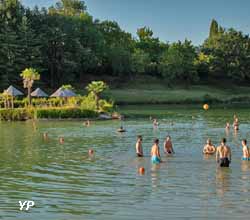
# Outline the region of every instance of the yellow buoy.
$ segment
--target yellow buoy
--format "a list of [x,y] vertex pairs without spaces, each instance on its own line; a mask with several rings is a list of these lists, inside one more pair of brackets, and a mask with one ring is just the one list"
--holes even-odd
[[208,104],[204,104],[203,107],[204,110],[208,110],[209,109],[209,105]]

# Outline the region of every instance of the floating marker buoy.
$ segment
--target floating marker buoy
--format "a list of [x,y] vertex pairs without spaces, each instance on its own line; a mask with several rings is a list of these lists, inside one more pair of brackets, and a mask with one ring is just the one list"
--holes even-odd
[[141,175],[145,174],[145,168],[144,167],[140,167],[138,170],[139,174],[143,174]]
[[204,104],[203,107],[204,110],[208,110],[209,109],[209,105],[208,104]]

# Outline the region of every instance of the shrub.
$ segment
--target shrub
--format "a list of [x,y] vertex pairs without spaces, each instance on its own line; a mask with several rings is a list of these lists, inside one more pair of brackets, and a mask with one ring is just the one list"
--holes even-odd
[[16,109],[0,109],[0,119],[3,120],[10,121],[8,120],[16,121],[20,121],[30,119],[34,117],[34,111],[33,109],[23,108],[18,108]]
[[36,117],[39,118],[56,119],[75,118],[87,118],[96,117],[97,115],[97,113],[96,112],[91,110],[73,107],[67,108],[63,108],[63,107],[61,108],[51,108],[37,109],[36,112]]

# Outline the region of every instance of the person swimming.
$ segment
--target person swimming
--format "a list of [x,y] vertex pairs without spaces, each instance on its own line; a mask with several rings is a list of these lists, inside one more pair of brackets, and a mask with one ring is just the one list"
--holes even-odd
[[159,140],[157,139],[154,140],[154,145],[152,146],[151,153],[151,160],[153,164],[158,164],[162,162],[161,160],[159,146]]
[[140,134],[137,138],[136,147],[136,153],[138,157],[143,157],[142,141],[142,137]]
[[203,154],[210,154],[210,155],[215,153],[216,149],[214,145],[212,144],[211,139],[207,139],[206,145],[205,145],[203,150]]
[[88,155],[91,157],[95,156],[94,155],[94,150],[93,149],[89,149],[88,151]]
[[48,140],[48,132],[44,132],[43,134],[43,138],[44,140]]
[[127,131],[122,127],[124,126],[120,126],[119,130],[118,128],[117,131],[118,132],[122,133],[125,132]]
[[64,137],[59,137],[59,142],[60,144],[64,144]]
[[90,124],[90,120],[88,120],[84,122],[84,125],[87,127],[89,127],[91,123]]
[[165,154],[174,154],[175,153],[173,149],[172,140],[171,142],[171,137],[168,135],[166,138],[166,139],[164,143],[164,150]]
[[226,138],[224,138],[221,140],[221,144],[218,148],[217,146],[216,155],[216,160],[219,164],[220,167],[229,167],[229,165],[231,162],[231,151],[230,147],[226,145]]
[[246,161],[250,160],[250,155],[249,148],[247,146],[247,141],[248,140],[244,139],[242,141],[242,151],[243,153],[242,160]]

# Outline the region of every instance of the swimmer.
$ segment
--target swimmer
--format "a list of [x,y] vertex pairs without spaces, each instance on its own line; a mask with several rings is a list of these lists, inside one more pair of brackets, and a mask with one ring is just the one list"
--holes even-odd
[[230,129],[230,123],[228,122],[227,121],[225,129],[228,130]]
[[247,146],[247,141],[248,140],[244,139],[242,141],[242,149],[243,153],[242,160],[246,160],[244,161],[250,160],[250,155],[249,148]]
[[90,125],[90,120],[88,120],[84,122],[84,125],[87,127],[91,126]]
[[206,145],[205,145],[203,150],[203,154],[214,154],[216,150],[215,146],[212,144],[211,139],[207,139]]
[[43,133],[43,138],[44,140],[48,140],[48,133],[46,132]]
[[176,152],[174,152],[172,143],[171,138],[170,136],[167,136],[165,141],[164,144],[164,150],[165,154],[173,154]]
[[216,157],[216,161],[219,163],[220,167],[229,167],[229,165],[231,162],[231,151],[230,147],[226,145],[226,138],[224,138],[221,140],[221,144],[218,148],[217,146]]
[[159,121],[158,123],[157,119],[153,119],[153,126],[155,127],[159,126]]
[[142,141],[142,137],[140,134],[137,138],[136,147],[136,153],[138,157],[143,157]]
[[154,145],[152,146],[151,153],[151,160],[153,164],[158,164],[162,162],[161,160],[159,146],[159,140],[157,139],[154,140]]
[[62,137],[59,138],[59,143],[62,144],[64,144],[64,138]]
[[94,150],[93,149],[89,149],[88,154],[90,157],[94,156]]
[[126,132],[126,131],[123,127],[122,125],[117,131],[118,132],[123,133],[121,132]]

